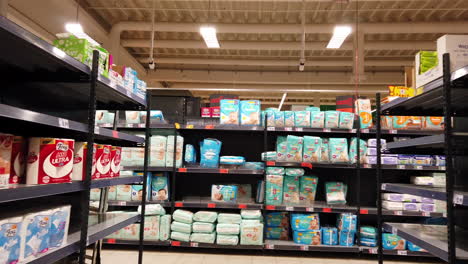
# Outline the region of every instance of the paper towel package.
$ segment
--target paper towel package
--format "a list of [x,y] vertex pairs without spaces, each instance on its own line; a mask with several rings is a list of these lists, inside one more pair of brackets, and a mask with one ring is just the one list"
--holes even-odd
[[0,220],[0,263],[5,264],[18,263],[20,256],[20,251],[23,242],[21,237],[21,233],[23,221],[23,217],[13,217]]
[[33,260],[39,253],[45,252],[49,250],[50,234],[49,232],[51,227],[51,210],[46,210],[44,211],[36,212],[25,215],[22,226],[22,233],[21,235],[22,239],[20,255],[20,259],[25,262]]
[[38,184],[61,183],[70,182],[73,170],[74,139],[41,138],[35,137],[34,138],[30,138],[29,143],[26,179],[26,184]]
[[247,125],[256,126],[260,125],[260,116],[261,108],[260,106],[261,104],[259,100],[244,100],[240,102],[240,117],[241,117],[240,121],[241,125]]
[[132,186],[130,185],[118,185],[117,188],[117,192],[116,196],[117,200],[124,201],[131,201],[132,195]]
[[111,146],[110,159],[110,177],[118,177],[120,176],[121,160],[121,154],[122,148],[117,146]]
[[171,215],[162,215],[160,219],[159,238],[161,241],[165,241],[169,239],[170,235],[170,229],[171,219]]
[[220,124],[224,124],[239,125],[239,100],[231,99],[222,99],[224,100],[220,100]]
[[4,187],[8,186],[10,176],[11,160],[13,141],[14,136],[12,135],[4,134],[0,134],[0,187]]
[[[27,147],[27,142],[26,138],[19,136],[14,136],[13,141],[11,153],[11,161],[10,172],[9,183],[12,184],[24,183],[25,181],[24,175],[25,177],[26,162],[25,158],[27,151],[28,145]],[[2,160],[1,155],[0,153],[0,160]]]
[[67,243],[67,239],[70,220],[70,214],[71,206],[67,205],[69,206],[64,206],[52,209],[51,210],[51,229],[49,230],[50,240],[49,242],[50,248],[60,247]]
[[97,179],[110,177],[111,163],[111,145],[108,145],[98,144],[96,148],[96,170],[93,176],[93,179]]
[[151,200],[156,201],[164,201],[168,200],[169,195],[168,188],[168,179],[167,174],[163,173],[155,173],[152,175],[151,182]]
[[[75,142],[74,157],[72,180],[79,181],[83,181],[86,177],[86,159],[88,150],[87,143],[88,142]],[[93,158],[91,175],[93,176],[95,175],[96,167],[96,156],[97,144],[93,144]]]
[[154,216],[147,216],[145,217],[144,234],[144,240],[153,241],[158,241],[159,239],[160,217],[161,216],[158,215]]
[[163,136],[152,136],[150,140],[150,156],[149,165],[152,166],[161,167],[165,167],[166,165],[165,160],[167,141],[167,137]]

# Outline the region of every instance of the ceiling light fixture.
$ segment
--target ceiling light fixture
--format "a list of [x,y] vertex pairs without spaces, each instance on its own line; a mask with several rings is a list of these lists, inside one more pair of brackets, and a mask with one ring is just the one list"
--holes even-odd
[[340,26],[335,26],[333,35],[329,42],[327,46],[328,49],[336,49],[340,48],[343,43],[348,36],[349,35],[351,34],[352,28],[349,26],[342,25]]
[[203,26],[201,27],[200,28],[200,33],[204,40],[208,48],[220,48],[220,45],[217,38],[216,33],[216,28],[212,26]]
[[89,41],[92,45],[99,46],[101,45],[84,32],[82,27],[81,24],[77,23],[67,23],[65,26],[65,28],[68,32],[72,34],[76,37],[81,39],[85,39]]

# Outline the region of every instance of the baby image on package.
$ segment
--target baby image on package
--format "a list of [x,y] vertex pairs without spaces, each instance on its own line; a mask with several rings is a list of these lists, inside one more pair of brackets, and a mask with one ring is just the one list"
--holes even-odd
[[284,111],[284,123],[285,127],[294,127],[295,123],[294,111]]
[[162,173],[154,173],[151,179],[151,200],[156,201],[163,201],[168,200],[168,178],[166,174]]
[[212,201],[221,202],[235,202],[237,201],[238,187],[234,185],[212,185],[211,198]]
[[250,125],[255,126],[260,125],[260,101],[258,100],[245,100],[240,102],[241,121],[241,125]]
[[317,214],[292,214],[291,217],[291,225],[293,230],[296,231],[306,231],[319,230],[320,228],[320,224],[319,215]]
[[294,242],[298,244],[313,245],[321,245],[321,231],[319,230],[313,230],[309,231],[295,231],[293,234],[293,238]]
[[330,138],[329,141],[329,152],[330,162],[333,163],[347,163],[349,162],[348,149],[348,143],[346,138]]
[[220,124],[226,124],[239,125],[239,100],[231,99],[222,99],[224,100],[220,100]]
[[369,128],[372,124],[371,103],[369,99],[357,99],[355,103],[356,109],[360,118],[360,128],[364,128],[362,129]]
[[302,162],[303,146],[303,138],[298,136],[288,135],[287,138],[287,150],[286,161],[291,162]]
[[312,176],[302,176],[304,177],[300,177],[300,201],[311,202],[315,201],[316,192],[318,183],[318,177]]

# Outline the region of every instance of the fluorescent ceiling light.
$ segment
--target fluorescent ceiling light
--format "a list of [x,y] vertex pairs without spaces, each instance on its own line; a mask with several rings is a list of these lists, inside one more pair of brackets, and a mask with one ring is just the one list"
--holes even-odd
[[82,27],[81,24],[77,23],[68,23],[65,25],[65,29],[76,37],[81,39],[85,39],[89,41],[92,44],[96,46],[100,46],[100,44],[84,32]]
[[336,49],[340,48],[343,43],[348,36],[351,32],[352,30],[350,26],[335,26],[333,35],[327,46],[327,48],[332,49]]
[[216,28],[211,26],[203,26],[205,27],[200,27],[200,33],[202,36],[208,48],[220,48],[219,42],[218,42],[216,34]]

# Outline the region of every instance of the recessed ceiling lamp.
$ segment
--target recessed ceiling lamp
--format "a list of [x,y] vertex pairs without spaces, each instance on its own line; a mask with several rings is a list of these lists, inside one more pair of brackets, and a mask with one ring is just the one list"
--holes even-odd
[[220,45],[217,38],[216,32],[216,28],[212,26],[203,26],[201,27],[200,28],[200,33],[204,40],[208,48],[220,48]]
[[352,29],[350,26],[340,25],[342,26],[335,26],[332,38],[330,40],[327,46],[328,49],[336,49],[340,48],[343,43],[350,33],[351,33]]

